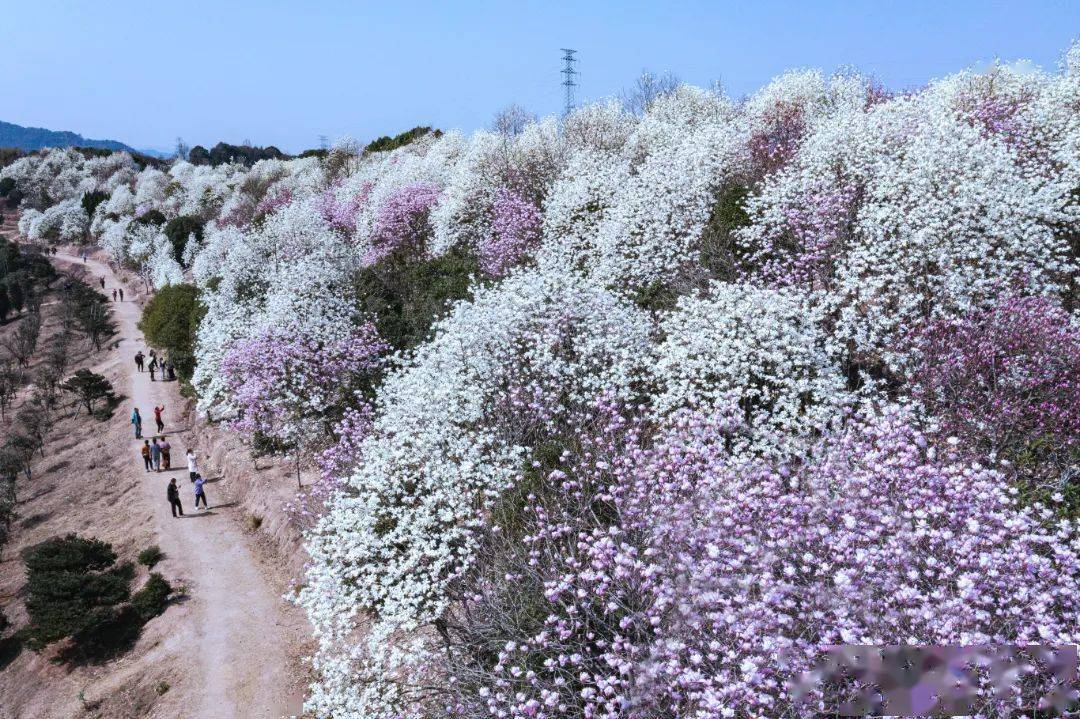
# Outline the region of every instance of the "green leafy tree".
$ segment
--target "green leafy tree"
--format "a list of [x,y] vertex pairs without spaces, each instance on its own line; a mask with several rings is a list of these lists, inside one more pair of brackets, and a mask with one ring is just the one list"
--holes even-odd
[[174,218],[165,225],[164,232],[172,245],[173,255],[178,263],[183,264],[182,259],[186,243],[191,235],[195,236],[197,240],[202,241],[204,223],[197,217],[184,215]]
[[27,367],[37,347],[43,320],[38,312],[29,312],[18,324],[13,332],[1,341],[3,345],[11,356],[23,367]]
[[106,400],[113,396],[113,385],[103,376],[84,368],[79,370],[70,378],[61,384],[62,389],[73,394],[79,403],[86,408],[88,414],[93,414],[95,402]]
[[10,303],[10,308],[17,313],[21,312],[25,305],[25,297],[22,282],[14,275],[9,275],[5,284]]
[[153,225],[160,226],[166,224],[166,216],[160,211],[156,209],[152,209],[135,219],[137,223],[145,225]]
[[22,370],[9,360],[0,361],[0,419],[6,418],[6,413],[8,408],[11,404],[22,385],[24,376]]
[[186,380],[190,378],[195,365],[194,354],[197,329],[206,311],[200,300],[198,287],[188,284],[169,285],[158,291],[146,305],[138,326],[150,344],[166,351],[169,358],[175,365],[181,377]]
[[439,257],[405,261],[389,260],[361,271],[356,278],[358,297],[362,298],[359,310],[364,314],[374,314],[379,335],[396,349],[408,349],[425,340],[433,323],[444,314],[449,303],[469,297],[470,278],[477,272],[475,259],[467,252],[455,249]]
[[92,218],[95,211],[98,206],[109,198],[109,193],[95,190],[84,194],[80,202],[88,217]]

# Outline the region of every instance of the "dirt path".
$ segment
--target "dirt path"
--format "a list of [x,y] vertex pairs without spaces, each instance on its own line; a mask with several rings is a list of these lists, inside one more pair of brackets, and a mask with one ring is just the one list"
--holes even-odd
[[[188,479],[182,430],[170,421],[182,407],[175,383],[151,382],[149,372],[136,372],[132,358],[138,349],[148,350],[137,324],[141,310],[132,299],[112,304],[120,338],[118,352],[126,360],[128,388],[120,388],[130,399],[117,412],[112,422],[128,423],[133,405],[141,410],[145,439],[155,432],[153,407],[164,405],[165,434],[170,438],[173,471],[147,474],[138,455],[139,441],[129,432],[130,445],[116,449],[131,455],[129,475],[140,480],[139,511],[150,515],[158,541],[180,583],[185,584],[192,608],[190,626],[176,626],[175,632],[184,644],[180,655],[190,657],[195,686],[203,690],[191,699],[184,717],[214,719],[244,718],[271,719],[300,713],[302,698],[296,690],[288,649],[297,622],[271,583],[266,580],[239,524],[239,510],[228,498],[228,479],[219,477],[200,455],[200,470],[207,478],[208,511],[195,510],[192,485]],[[87,268],[96,277],[105,276],[108,291],[121,285],[105,264],[60,253],[55,259]],[[186,517],[173,519],[166,498],[166,485],[176,477]]]

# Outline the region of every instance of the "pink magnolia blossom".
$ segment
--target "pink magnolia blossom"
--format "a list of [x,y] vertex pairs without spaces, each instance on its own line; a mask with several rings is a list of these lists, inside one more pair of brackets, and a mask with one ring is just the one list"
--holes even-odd
[[426,182],[417,182],[402,187],[390,195],[379,209],[373,227],[370,247],[362,258],[365,265],[370,266],[398,252],[423,253],[429,232],[428,215],[440,197],[441,191],[437,186]]
[[480,267],[488,276],[501,277],[529,251],[534,248],[539,239],[541,216],[537,207],[512,190],[501,188],[497,191],[493,207],[492,232],[485,239],[478,249],[478,258]]

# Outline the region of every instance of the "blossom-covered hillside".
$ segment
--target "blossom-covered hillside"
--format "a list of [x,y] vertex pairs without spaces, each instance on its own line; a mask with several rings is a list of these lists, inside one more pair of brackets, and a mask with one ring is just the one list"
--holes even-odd
[[326,156],[212,167],[187,164],[138,171],[124,154],[91,161],[62,149],[22,159],[2,170],[30,199],[19,229],[38,241],[98,240],[114,262],[139,272],[150,287],[192,282],[204,304],[191,379],[203,413],[230,423],[260,451],[279,451],[318,465],[323,483],[293,507],[313,557],[299,596],[319,640],[309,707],[319,717],[740,717],[801,715],[787,688],[827,644],[1055,644],[1080,642],[1080,345],[1077,274],[1080,245],[1080,46],[1072,47],[1057,74],[997,68],[953,75],[915,92],[892,93],[859,76],[786,73],[743,102],[687,85],[653,99],[639,116],[609,102],[526,126],[519,134],[429,135],[386,154],[339,147]]

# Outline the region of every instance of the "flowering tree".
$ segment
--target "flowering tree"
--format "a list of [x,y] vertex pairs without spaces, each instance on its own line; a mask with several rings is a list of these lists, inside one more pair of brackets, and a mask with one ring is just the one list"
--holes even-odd
[[438,200],[440,192],[439,188],[429,183],[414,183],[405,186],[388,197],[379,210],[374,223],[369,246],[363,257],[364,264],[372,265],[397,253],[422,254],[425,250],[426,239],[429,233],[428,214]]
[[[316,715],[399,719],[439,715],[528,717],[795,716],[785,684],[826,642],[1075,642],[1077,529],[1072,501],[1080,431],[1076,327],[1080,166],[1080,46],[1073,46],[1056,74],[997,65],[895,95],[852,73],[788,72],[741,101],[688,85],[668,88],[631,112],[611,101],[500,132],[429,133],[386,152],[345,144],[326,156],[200,167],[181,160],[140,171],[126,155],[89,159],[74,150],[46,150],[0,169],[22,203],[21,232],[46,242],[88,231],[120,263],[156,286],[190,280],[204,305],[192,380],[200,412],[233,418],[236,429],[317,455],[323,479],[296,507],[312,561],[298,599],[316,628],[315,679],[307,708]],[[207,229],[177,257],[150,219],[176,222],[183,216]],[[109,195],[88,218],[79,199]],[[384,366],[385,341],[400,352]]]
[[254,337],[235,343],[227,352],[221,364],[221,371],[233,405],[237,408],[237,416],[232,424],[237,430],[250,434],[256,433],[292,445],[310,442],[312,438],[327,434],[334,417],[352,402],[352,392],[364,386],[381,364],[380,356],[386,348],[379,340],[373,326],[368,323],[356,328],[347,338],[337,342],[325,343],[305,334],[291,332],[287,329],[269,328]]
[[971,455],[1006,459],[1016,470],[1052,490],[1063,489],[1080,460],[1080,334],[1072,317],[1048,300],[1036,297],[1011,297],[988,310],[957,320],[932,322],[915,333],[918,356],[912,371],[913,393],[941,423],[942,435],[959,438]]
[[512,191],[500,188],[493,206],[492,233],[479,247],[479,261],[481,269],[490,276],[500,277],[534,247],[539,237],[540,223],[540,214],[536,207]]
[[[723,445],[733,416],[685,414],[651,443],[641,423],[620,419],[602,406],[609,419],[591,432],[581,453],[563,452],[523,494],[514,524],[497,522],[484,541],[478,572],[460,590],[458,607],[446,618],[441,632],[452,654],[447,704],[463,716],[802,716],[811,708],[795,703],[787,685],[812,665],[824,646],[839,644],[982,644],[1071,641],[1076,631],[1068,618],[1080,610],[1080,560],[1070,522],[1046,527],[1046,508],[1021,508],[995,472],[951,458],[930,459],[928,438],[913,430],[902,411],[860,420],[822,444],[813,461],[802,465],[732,462]],[[1007,716],[1012,705],[986,696],[988,715]]]

